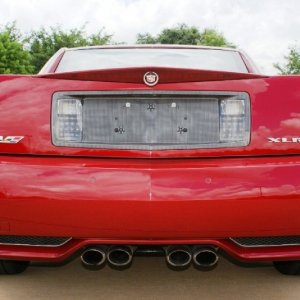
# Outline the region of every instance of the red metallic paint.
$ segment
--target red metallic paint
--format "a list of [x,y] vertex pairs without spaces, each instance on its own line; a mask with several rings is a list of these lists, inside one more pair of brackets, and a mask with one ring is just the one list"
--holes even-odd
[[[144,244],[148,240],[151,244],[182,243],[201,243],[202,239],[218,240],[230,237],[251,236],[296,235],[300,232],[299,214],[300,184],[298,177],[300,170],[300,160],[299,156],[254,158],[198,159],[141,160],[127,159],[25,157],[1,156],[0,179],[1,184],[0,197],[0,221],[10,225],[1,229],[1,234],[52,236],[71,236],[78,239],[99,239],[99,243],[111,240],[127,243]],[[245,250],[247,255],[242,256],[243,250],[236,246],[230,246],[234,255],[244,259],[274,258],[273,252],[277,255],[277,250]],[[295,255],[295,247],[288,255]],[[1,249],[8,249],[1,245],[0,252],[1,257]],[[57,251],[47,249],[49,253]]]
[[[296,76],[198,82],[186,82],[191,70],[183,70],[183,77],[176,82],[160,83],[152,89],[139,82],[130,83],[85,81],[41,78],[29,76],[0,76],[0,134],[4,136],[26,136],[19,144],[0,144],[0,235],[71,236],[75,239],[60,248],[44,248],[0,246],[0,257],[6,259],[23,259],[57,261],[65,259],[81,248],[90,244],[206,244],[218,246],[237,259],[249,261],[264,260],[300,259],[300,247],[252,248],[247,249],[239,247],[228,241],[227,237],[300,235],[300,180],[300,143],[270,143],[267,137],[300,137],[300,131],[300,78]],[[112,90],[203,91],[240,91],[249,93],[251,101],[251,142],[247,147],[235,148],[149,151],[143,150],[122,150],[55,147],[51,142],[51,98],[55,91],[108,91]]]

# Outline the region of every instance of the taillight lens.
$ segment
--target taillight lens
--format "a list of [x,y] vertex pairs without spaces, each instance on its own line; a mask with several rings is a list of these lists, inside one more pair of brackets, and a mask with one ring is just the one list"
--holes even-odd
[[59,99],[57,103],[56,122],[55,134],[56,140],[63,141],[67,141],[80,142],[82,139],[82,104],[80,100],[76,99]]
[[242,99],[226,99],[220,101],[220,142],[241,142],[242,145],[248,143],[250,134],[249,129],[249,112],[246,108],[245,101]]

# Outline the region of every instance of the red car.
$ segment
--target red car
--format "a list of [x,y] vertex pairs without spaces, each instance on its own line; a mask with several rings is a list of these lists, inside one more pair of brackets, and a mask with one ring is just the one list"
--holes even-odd
[[111,267],[121,269],[129,267],[135,255],[165,255],[168,266],[178,271],[192,265],[200,269],[211,269],[217,265],[219,255],[225,255],[241,262],[273,262],[276,269],[285,274],[300,274],[300,76],[265,76],[259,73],[249,58],[237,49],[212,48],[191,46],[117,46],[62,49],[49,61],[39,74],[34,76],[6,75],[0,77],[0,274],[11,274],[23,272],[31,261],[61,262],[79,255],[87,268],[99,268],[108,263]]

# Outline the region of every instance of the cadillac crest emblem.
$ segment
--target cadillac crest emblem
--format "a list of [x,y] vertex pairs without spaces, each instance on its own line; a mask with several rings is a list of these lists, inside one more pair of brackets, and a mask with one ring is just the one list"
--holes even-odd
[[159,77],[157,73],[153,72],[146,72],[144,75],[143,79],[145,84],[149,86],[154,86],[158,83],[159,79]]

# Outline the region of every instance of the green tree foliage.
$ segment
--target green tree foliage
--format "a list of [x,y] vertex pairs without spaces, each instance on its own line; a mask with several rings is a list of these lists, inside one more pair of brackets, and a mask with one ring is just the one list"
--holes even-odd
[[0,30],[0,74],[8,74],[12,73],[17,74],[22,74],[33,73],[34,69],[30,62],[30,55],[29,51],[25,50],[22,43],[21,36],[14,23],[6,26]]
[[32,32],[27,40],[31,56],[31,63],[34,67],[35,72],[38,72],[53,54],[61,48],[66,47],[78,47],[98,45],[102,45],[107,44],[111,42],[112,35],[109,35],[103,32],[103,29],[98,32],[97,34],[87,35],[84,29],[84,27],[80,29],[72,29],[68,31],[64,31],[59,27],[53,27],[48,31],[44,28]]
[[224,35],[213,29],[206,28],[202,33],[198,28],[193,26],[190,27],[185,24],[180,24],[174,27],[164,29],[156,36],[152,36],[150,33],[138,34],[136,43],[141,44],[173,44],[196,45],[202,45],[224,47],[235,47],[232,43],[228,42]]
[[290,74],[294,75],[296,74],[300,74],[300,50],[295,47],[291,47],[289,53],[285,58],[286,63],[283,65],[278,64],[274,64],[275,68],[276,68],[279,70],[280,74],[285,75]]
[[223,34],[213,29],[206,28],[201,34],[201,37],[198,43],[200,45],[212,46],[221,47],[226,47],[235,48],[236,46],[228,41]]
[[157,38],[148,33],[143,34],[139,33],[137,36],[137,39],[136,43],[139,44],[154,44],[158,43]]

